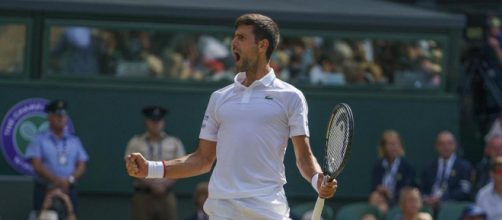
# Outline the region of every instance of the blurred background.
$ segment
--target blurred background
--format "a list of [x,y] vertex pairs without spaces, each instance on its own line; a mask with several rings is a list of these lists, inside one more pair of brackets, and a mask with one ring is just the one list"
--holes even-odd
[[[331,109],[339,102],[348,103],[354,111],[355,133],[351,158],[342,175],[338,177],[340,188],[335,198],[327,201],[326,219],[358,219],[365,211],[354,211],[351,217],[341,217],[343,208],[368,203],[369,196],[381,185],[375,178],[375,168],[386,155],[379,156],[385,131],[392,130],[398,134],[398,143],[405,153],[401,155],[415,171],[410,185],[423,189],[425,182],[422,177],[428,163],[438,159],[436,143],[439,133],[446,130],[452,133],[456,141],[456,156],[470,164],[469,175],[470,188],[463,199],[445,198],[440,202],[475,202],[477,177],[476,166],[487,156],[485,146],[490,138],[489,132],[499,116],[502,105],[502,43],[501,25],[502,5],[498,0],[475,1],[471,0],[311,0],[239,1],[231,0],[140,1],[126,0],[1,0],[0,5],[0,115],[2,119],[2,140],[0,144],[4,154],[0,159],[0,220],[27,219],[32,211],[33,171],[23,156],[32,136],[43,129],[44,113],[25,114],[37,109],[37,105],[16,109],[26,100],[45,100],[62,99],[68,102],[67,111],[73,127],[89,156],[86,172],[79,182],[79,219],[130,219],[133,181],[125,172],[123,159],[127,144],[131,137],[144,131],[141,109],[148,105],[166,106],[170,112],[166,119],[166,132],[179,138],[188,153],[195,149],[204,112],[211,92],[232,82],[234,73],[230,44],[235,19],[243,13],[256,12],[269,16],[278,23],[281,31],[281,42],[270,61],[278,77],[294,85],[304,92],[308,102],[312,147],[319,160],[324,148],[324,132]],[[294,218],[301,218],[316,198],[315,190],[299,175],[291,145],[287,151],[285,161],[288,182],[285,187]],[[188,219],[196,209],[193,196],[198,183],[210,180],[208,175],[176,181],[172,189],[177,199],[178,219]],[[23,130],[20,123],[28,117],[38,116],[30,130]],[[390,209],[398,207],[397,188],[386,201]],[[428,212],[440,220],[440,209],[432,206]],[[382,210],[369,209],[377,218],[384,219]],[[427,194],[422,191],[425,208]]]

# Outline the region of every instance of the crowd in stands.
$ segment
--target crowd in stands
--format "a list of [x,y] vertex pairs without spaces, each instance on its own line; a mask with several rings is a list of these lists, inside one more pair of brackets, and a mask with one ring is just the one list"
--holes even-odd
[[[378,211],[378,216],[371,213],[364,213],[360,219],[398,219],[402,220],[431,219],[438,216],[445,203],[452,202],[471,202],[474,206],[468,206],[466,212],[476,210],[477,215],[490,220],[502,219],[502,131],[491,131],[486,138],[485,154],[481,161],[474,166],[468,161],[463,159],[458,152],[458,144],[453,134],[447,131],[443,131],[438,134],[435,147],[438,157],[428,162],[422,170],[421,178],[416,178],[414,165],[405,158],[405,148],[397,131],[389,130],[384,132],[378,146],[378,151],[381,159],[376,162],[371,173],[372,177],[371,193],[368,199],[368,204],[375,207]],[[494,123],[500,123],[497,119]]]
[[0,24],[0,75],[9,75],[18,74],[22,72],[23,70],[25,59],[26,34],[27,29],[25,25],[19,24]]
[[[49,73],[64,75],[101,75],[119,77],[147,77],[168,78],[182,80],[209,81],[232,80],[234,75],[234,63],[229,44],[231,39],[230,34],[205,34],[186,32],[129,31],[83,27],[51,27],[50,44]],[[442,48],[436,40],[402,40],[333,38],[313,36],[283,36],[281,42],[271,58],[271,64],[279,78],[292,83],[305,85],[384,84],[392,84],[416,87],[438,87],[441,81],[443,56]]]

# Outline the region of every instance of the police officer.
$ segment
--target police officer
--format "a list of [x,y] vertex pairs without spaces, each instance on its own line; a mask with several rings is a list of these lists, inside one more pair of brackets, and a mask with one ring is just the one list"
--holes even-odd
[[[88,156],[79,138],[66,129],[68,119],[67,112],[67,102],[60,100],[54,100],[45,105],[45,110],[49,124],[49,129],[35,136],[29,145],[26,152],[26,158],[31,161],[35,174],[34,203],[34,210],[40,211],[47,191],[59,188],[70,197],[73,207],[77,209],[77,191],[75,185],[84,173],[86,168],[86,163]],[[72,212],[75,210],[67,210],[67,212]]]
[[[178,138],[168,135],[164,132],[165,124],[164,118],[168,113],[167,109],[160,106],[146,106],[142,112],[145,118],[144,124],[146,129],[145,133],[134,136],[129,142],[125,154],[126,156],[134,152],[139,152],[150,160],[168,160],[180,157],[186,154],[183,144]],[[132,212],[133,220],[151,220],[155,219],[170,220],[177,220],[176,203],[176,199],[174,194],[171,190],[175,180],[165,179],[134,179],[134,193],[132,201]]]

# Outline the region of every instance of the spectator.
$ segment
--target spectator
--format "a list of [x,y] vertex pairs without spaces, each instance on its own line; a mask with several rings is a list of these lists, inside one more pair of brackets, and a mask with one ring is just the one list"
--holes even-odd
[[99,73],[103,75],[107,75],[112,76],[117,72],[117,68],[119,61],[123,59],[121,51],[119,51],[117,39],[117,33],[112,31],[106,30],[101,30],[100,33],[100,38],[102,42],[101,47],[102,52],[99,59],[100,69]]
[[492,59],[493,63],[495,63],[499,65],[502,65],[502,50],[499,39],[501,35],[501,29],[500,31],[501,23],[500,19],[494,16],[490,17],[489,17],[487,26],[487,42],[489,51],[490,59]]
[[482,209],[477,206],[473,205],[468,205],[470,206],[466,206],[463,210],[461,216],[459,220],[486,220],[486,214]]
[[486,212],[488,220],[498,220],[502,219],[502,157],[497,157],[491,161],[490,170],[490,175],[493,181],[482,188],[480,190],[477,195],[476,200],[476,204],[482,209]]
[[[125,155],[135,152],[139,152],[150,160],[168,160],[185,155],[185,150],[182,143],[178,138],[168,135],[164,132],[165,122],[164,118],[167,114],[167,109],[159,106],[146,106],[142,112],[145,118],[145,122],[146,132],[142,134],[134,136],[128,143]],[[156,219],[177,220],[176,203],[176,199],[172,187],[175,182],[173,179],[134,179],[134,192],[132,200],[132,220],[147,220]]]
[[2,45],[0,49],[0,75],[8,75],[19,74],[23,71],[25,52],[24,48],[26,47],[26,37],[27,33],[25,25],[17,24],[0,24],[0,45]]
[[44,200],[49,189],[59,189],[65,194],[69,196],[75,211],[77,210],[77,194],[76,183],[84,173],[88,156],[79,138],[67,131],[66,127],[68,118],[66,109],[68,104],[62,100],[55,100],[46,105],[45,110],[48,114],[49,130],[35,136],[29,145],[26,152],[26,158],[31,161],[35,173],[34,204],[34,209],[40,212]]
[[368,203],[378,209],[382,216],[386,216],[389,209],[389,199],[385,193],[381,191],[373,191],[370,195],[368,199]]
[[413,187],[405,187],[401,189],[399,199],[399,205],[401,213],[391,219],[396,220],[403,220],[432,219],[429,214],[421,211],[423,205],[421,196],[420,192],[417,188]]
[[401,188],[405,186],[411,186],[415,185],[415,170],[411,164],[404,158],[404,149],[399,134],[393,130],[388,130],[383,133],[378,146],[379,157],[382,158],[373,165],[372,176],[372,190],[383,192],[391,200],[391,204],[395,203],[399,197],[398,193]]
[[91,29],[87,27],[70,27],[65,29],[61,37],[54,48],[51,52],[51,59],[53,66],[53,71],[59,73],[73,75],[89,76],[98,74],[99,70],[98,60],[99,54],[97,43],[93,37]]
[[424,196],[424,203],[436,209],[440,201],[460,201],[468,199],[471,188],[471,183],[470,181],[472,168],[469,162],[462,159],[456,155],[457,145],[456,141],[452,133],[448,131],[443,131],[438,134],[436,144],[436,149],[439,155],[438,159],[427,164],[422,174],[422,180],[421,189]]
[[489,142],[488,141],[491,137],[492,136],[497,135],[502,136],[502,112],[493,123],[488,133],[488,134],[485,135],[485,142]]
[[374,214],[370,213],[366,213],[362,215],[360,219],[361,220],[377,220],[377,218]]
[[309,75],[310,75],[310,83],[316,85],[341,85],[345,84],[345,76],[341,73],[337,71],[337,68],[333,60],[329,56],[325,55],[321,55],[317,64],[311,68]]
[[150,33],[143,31],[132,31],[128,32],[121,32],[118,36],[117,46],[119,47],[122,53],[122,56],[117,65],[116,71],[116,75],[120,77],[127,76],[150,76],[161,77],[164,71],[164,65],[162,60],[156,55],[152,53],[152,49]]
[[499,156],[502,156],[502,135],[495,135],[490,137],[485,148],[485,155],[480,162],[476,165],[475,186],[473,192],[474,196],[480,189],[491,181],[489,172],[490,168],[490,161],[494,159]]
[[204,203],[206,200],[208,196],[208,183],[206,182],[202,182],[197,185],[194,195],[194,199],[196,208],[196,212],[189,218],[186,220],[209,220],[209,219],[208,215],[204,212],[203,207]]
[[38,218],[40,220],[58,219],[77,220],[76,216],[73,210],[73,206],[69,197],[58,188],[54,188],[48,191],[43,203],[41,212]]

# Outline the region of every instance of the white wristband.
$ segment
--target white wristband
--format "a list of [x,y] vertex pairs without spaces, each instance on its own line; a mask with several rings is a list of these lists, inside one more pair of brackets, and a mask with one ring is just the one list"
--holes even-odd
[[148,161],[148,173],[146,177],[144,177],[148,179],[157,178],[163,178],[164,176],[164,165],[162,161]]
[[318,188],[317,184],[319,176],[319,173],[318,173],[314,175],[311,180],[311,184],[313,188],[314,188],[316,192],[318,192]]

